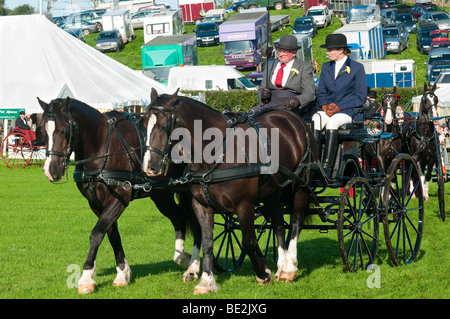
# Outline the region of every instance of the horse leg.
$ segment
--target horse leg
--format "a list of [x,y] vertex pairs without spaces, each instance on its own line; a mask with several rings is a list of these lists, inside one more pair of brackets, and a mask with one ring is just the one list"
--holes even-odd
[[214,217],[214,210],[210,207],[206,207],[202,205],[194,198],[192,201],[192,206],[194,210],[201,227],[201,241],[203,253],[203,269],[201,279],[198,285],[194,289],[194,294],[205,294],[216,291],[220,288],[215,281],[212,269],[213,265],[213,239]]
[[288,246],[286,253],[285,251],[284,262],[282,268],[277,271],[278,276],[276,279],[283,282],[290,282],[295,280],[298,269],[298,254],[297,250],[298,238],[301,231],[301,228],[306,217],[306,210],[308,202],[308,193],[302,190],[298,190],[295,194],[294,201],[294,209],[291,216],[291,237]]
[[[254,227],[254,208],[252,202],[245,202],[237,207],[236,213],[237,213],[239,219],[242,235],[242,249],[249,257],[252,263],[253,269],[255,271],[258,284],[272,284],[272,279],[271,272],[267,266],[267,263],[265,258],[261,251],[256,238]],[[279,210],[282,207],[278,206]]]
[[131,276],[131,270],[125,257],[125,256],[118,228],[117,220],[107,232],[108,238],[111,245],[115,254],[117,275],[114,281],[113,280],[113,285],[118,287],[122,286],[126,286],[129,284]]
[[175,231],[175,250],[173,258],[174,262],[186,269],[188,268],[189,262],[191,258],[191,254],[184,252],[184,246],[186,230],[186,213],[184,212],[182,207],[178,206],[174,199],[174,194],[165,192],[158,192],[156,193],[152,193],[151,198],[160,212],[166,217],[170,219]]
[[[83,273],[78,283],[78,293],[85,294],[95,291],[95,283],[94,278],[96,265],[95,261],[99,246],[101,243],[106,233],[113,225],[117,220],[125,208],[121,201],[115,200],[105,207],[101,213],[97,222],[90,235],[90,247],[87,259],[83,267]],[[113,243],[117,243],[117,238],[118,232],[117,227],[111,231],[113,239]],[[121,270],[125,270],[126,266],[125,259],[124,262],[117,265]]]

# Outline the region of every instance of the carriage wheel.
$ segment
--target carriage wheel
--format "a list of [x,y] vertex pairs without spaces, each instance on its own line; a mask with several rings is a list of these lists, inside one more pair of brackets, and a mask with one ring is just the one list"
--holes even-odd
[[337,223],[337,230],[340,253],[344,264],[347,270],[351,271],[355,271],[359,268],[365,270],[368,266],[374,262],[378,246],[379,224],[379,216],[375,194],[370,184],[364,178],[358,177],[354,177],[348,182],[343,191],[339,207]]
[[[214,243],[214,266],[217,271],[231,271],[240,266],[243,262],[245,258],[245,254],[243,251],[241,242],[242,240],[242,235],[240,230],[238,218],[231,214],[221,213],[217,215],[222,216],[222,220],[214,222],[214,228],[218,230],[217,235],[215,232]],[[221,217],[215,217],[215,219],[219,219]]]
[[33,149],[32,159],[29,165],[32,166],[43,166],[46,158],[46,147],[44,146],[35,146]]
[[441,221],[445,221],[445,196],[444,198],[445,190],[445,182],[443,170],[443,164],[442,162],[440,146],[438,142],[438,138],[436,135],[435,139],[436,143],[436,164],[435,168],[437,180],[437,191],[439,207],[439,216],[441,220]]
[[392,261],[395,265],[410,264],[417,258],[421,242],[423,231],[424,209],[423,191],[422,184],[420,179],[421,171],[417,164],[411,156],[407,154],[399,154],[392,162],[390,166],[386,177],[382,202],[383,215],[382,216],[386,244],[389,255]]
[[1,156],[7,167],[12,168],[24,168],[29,164],[32,159],[33,153],[33,149],[29,140],[24,134],[20,133],[11,133],[2,141]]

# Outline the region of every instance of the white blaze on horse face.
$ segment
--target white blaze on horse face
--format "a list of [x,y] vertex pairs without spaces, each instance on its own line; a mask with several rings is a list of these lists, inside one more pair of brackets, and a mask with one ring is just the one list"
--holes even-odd
[[388,102],[386,114],[385,119],[385,123],[387,124],[391,124],[393,120],[393,118],[392,109],[390,103],[391,105],[391,100],[392,99],[388,98]]
[[[50,120],[46,123],[45,127],[48,137],[48,150],[52,150],[53,144],[53,134],[55,130],[55,122],[54,120]],[[50,181],[54,181],[49,171],[49,169],[51,161],[51,155],[48,155],[46,159],[44,164],[44,168],[43,169],[44,173]]]
[[[150,139],[151,133],[157,120],[156,115],[152,114],[151,115],[148,121],[147,130],[147,135],[146,146],[149,147],[150,145]],[[151,172],[147,172],[149,169],[149,162],[151,158],[150,150],[148,149],[147,149],[144,155],[143,162],[143,168],[144,172],[148,173],[152,173]]]
[[429,102],[432,106],[432,116],[434,117],[438,117],[436,108],[436,104],[434,103],[434,99],[432,95],[428,95],[427,98]]

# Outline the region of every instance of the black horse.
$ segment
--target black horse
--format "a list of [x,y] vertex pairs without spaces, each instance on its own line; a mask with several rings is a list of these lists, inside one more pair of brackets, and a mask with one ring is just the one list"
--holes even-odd
[[412,155],[418,163],[423,175],[422,177],[424,199],[428,201],[428,184],[431,179],[433,169],[436,164],[436,156],[435,129],[433,121],[430,119],[438,116],[437,109],[438,97],[433,93],[436,89],[436,84],[429,88],[425,82],[422,98],[419,109],[419,114],[417,118],[408,114],[405,115],[405,120],[403,130],[403,152],[407,153]]
[[[151,102],[146,114],[147,149],[143,160],[143,169],[151,177],[161,176],[170,160],[187,162],[189,170],[185,177],[191,180],[192,205],[202,229],[203,271],[200,282],[195,288],[194,294],[205,293],[219,290],[212,271],[213,261],[213,240],[214,212],[225,211],[237,214],[242,233],[242,250],[250,257],[257,280],[260,284],[272,283],[272,277],[266,260],[260,250],[254,233],[255,203],[261,200],[264,205],[264,210],[272,222],[277,237],[279,254],[278,269],[275,278],[281,281],[293,281],[297,271],[297,240],[305,217],[310,193],[307,187],[308,180],[315,170],[305,169],[313,160],[318,158],[317,146],[312,132],[303,120],[294,113],[282,110],[274,110],[259,115],[254,118],[245,113],[236,113],[230,117],[219,112],[200,102],[175,94],[158,96],[157,91],[152,89]],[[290,191],[293,199],[293,211],[291,217],[291,241],[286,245],[284,235],[283,215],[280,206],[281,189]],[[240,142],[230,137],[240,130],[246,134]],[[259,129],[259,143],[251,139]],[[266,152],[270,147],[270,157]],[[267,143],[267,148],[260,145]]]
[[[57,182],[65,176],[72,151],[75,155],[75,168],[74,179],[77,174],[81,176],[76,180],[78,189],[88,201],[91,209],[99,218],[90,235],[90,247],[87,259],[83,267],[83,273],[78,283],[78,293],[91,293],[95,288],[95,263],[98,247],[107,233],[115,255],[117,274],[113,284],[117,286],[123,286],[129,284],[131,272],[124,253],[118,229],[117,220],[131,201],[136,198],[151,197],[160,211],[171,220],[176,232],[176,249],[173,260],[185,267],[189,264],[190,256],[184,252],[184,242],[187,224],[192,221],[194,237],[194,253],[200,249],[200,227],[195,231],[196,216],[189,217],[190,210],[182,208],[191,206],[188,191],[180,194],[180,205],[175,204],[174,193],[163,188],[150,190],[152,183],[144,184],[149,181],[141,171],[143,138],[133,118],[127,114],[114,111],[104,114],[79,101],[67,98],[53,100],[48,104],[39,100],[40,105],[44,111],[39,124],[47,146],[46,159],[43,170],[50,182]],[[181,176],[180,167],[172,166],[168,176]],[[136,189],[127,181],[140,180],[146,187]]]

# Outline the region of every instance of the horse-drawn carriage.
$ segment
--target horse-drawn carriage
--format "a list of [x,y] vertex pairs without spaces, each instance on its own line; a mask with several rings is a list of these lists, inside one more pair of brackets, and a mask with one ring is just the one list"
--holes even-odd
[[[74,151],[76,170],[74,176],[80,190],[99,219],[91,234],[91,245],[78,290],[83,293],[93,291],[96,253],[104,235],[108,234],[116,256],[118,275],[114,283],[120,285],[128,283],[130,274],[120,241],[116,221],[131,200],[150,195],[161,212],[171,219],[176,233],[176,249],[174,260],[189,267],[183,276],[184,281],[197,280],[200,269],[200,236],[203,253],[203,273],[194,293],[207,293],[218,289],[211,269],[231,270],[240,265],[246,256],[250,256],[258,283],[271,283],[272,277],[265,258],[268,254],[277,261],[278,269],[274,277],[284,282],[294,280],[297,269],[297,241],[301,229],[336,230],[339,250],[345,267],[349,270],[365,269],[375,261],[379,240],[379,229],[383,228],[387,251],[394,265],[409,264],[417,258],[423,234],[424,206],[423,173],[414,156],[400,151],[390,159],[386,169],[371,170],[362,165],[365,146],[370,145],[376,156],[381,158],[382,142],[391,141],[395,134],[383,131],[383,118],[376,118],[368,122],[355,123],[339,129],[339,149],[332,176],[324,174],[320,159],[320,148],[306,122],[292,112],[275,110],[257,115],[240,112],[222,114],[197,101],[175,95],[160,95],[152,90],[152,101],[138,128],[136,122],[117,114],[104,116],[78,101],[56,99],[49,104],[40,102],[44,110],[43,119],[47,136],[52,146],[47,152],[47,162],[44,172],[50,181],[57,181],[64,177],[70,156]],[[195,212],[194,247],[190,260],[183,247],[187,214]],[[247,136],[239,143],[228,145],[230,133],[244,128],[259,132],[255,144],[247,143],[251,137]],[[173,201],[173,192],[188,194],[190,204],[178,205]],[[200,139],[189,140],[195,133],[200,134]],[[255,145],[259,147],[255,158],[252,149]],[[244,156],[238,161],[239,148]],[[312,215],[313,223],[304,223]]]
[[24,132],[11,129],[9,134],[3,139],[1,146],[1,157],[7,167],[12,168],[23,168],[27,166],[39,166],[43,165],[45,158],[45,144],[40,144],[34,145],[28,136]]

